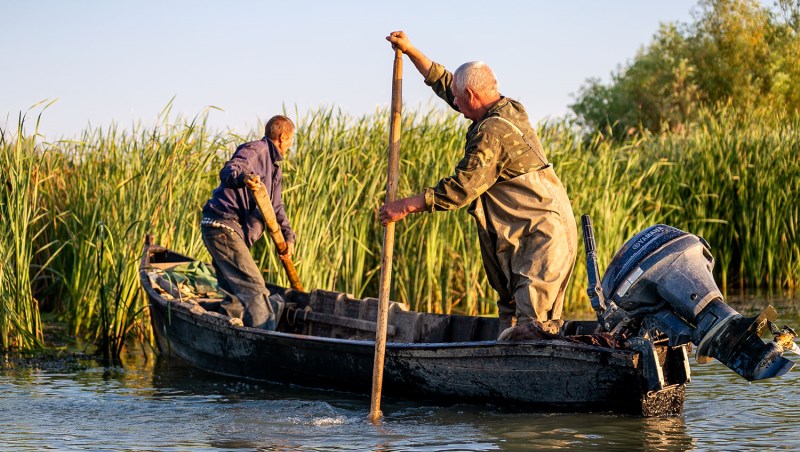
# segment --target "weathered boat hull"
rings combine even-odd
[[[388,395],[462,402],[492,403],[532,411],[610,411],[643,415],[672,415],[681,413],[688,369],[685,365],[686,354],[683,348],[660,347],[657,356],[666,384],[654,391],[649,391],[646,365],[637,352],[556,340],[539,340],[519,342],[480,340],[480,341],[423,343],[387,342],[383,393]],[[332,388],[364,393],[371,389],[374,346],[374,340],[358,340],[261,330],[232,325],[227,317],[204,309],[200,305],[166,299],[152,287],[146,274],[151,254],[165,251],[158,246],[146,250],[142,261],[141,280],[149,300],[152,323],[161,352],[182,359],[195,366],[215,373],[254,380],[291,383],[311,387]]]

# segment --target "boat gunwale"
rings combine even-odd
[[[155,300],[169,309],[175,309],[195,318],[224,334],[249,335],[264,338],[270,337],[291,339],[302,342],[312,342],[369,347],[374,348],[375,340],[335,338],[265,330],[244,326],[238,326],[224,322],[224,315],[207,311],[199,312],[193,309],[196,305],[192,305],[187,302],[166,299],[153,288],[147,272],[152,268],[149,258],[153,248],[157,251],[170,252],[193,261],[191,257],[180,254],[159,245],[150,245],[145,247],[145,252],[140,265],[140,280],[150,300]],[[500,341],[496,340],[456,342],[387,342],[385,347],[393,352],[414,351],[433,351],[445,349],[454,350],[458,349],[473,350],[481,348],[503,350],[527,348],[528,349],[557,345],[561,348],[568,348],[579,351],[608,354],[625,361],[633,361],[637,351],[579,343],[558,339],[550,340]],[[519,356],[529,355],[521,352]]]
[[[643,380],[648,363],[642,360],[639,351],[594,345],[557,339],[553,340],[540,339],[525,341],[504,341],[490,340],[462,342],[387,342],[387,364],[390,376],[397,373],[393,387],[386,386],[387,394],[409,396],[483,404],[487,402],[518,407],[521,403],[537,412],[553,410],[560,412],[610,412],[648,417],[659,416],[679,416],[683,411],[686,381],[668,385],[655,392],[646,391]],[[177,299],[169,300],[156,290],[148,272],[159,267],[150,264],[150,257],[160,252],[167,256],[164,262],[193,262],[194,258],[153,243],[152,236],[147,236],[139,271],[140,281],[148,299],[148,309],[155,310],[150,313],[159,347],[167,346],[166,352],[198,368],[211,373],[260,382],[265,381],[357,394],[363,393],[363,388],[351,386],[351,378],[329,377],[321,387],[318,378],[323,375],[316,371],[281,376],[280,372],[270,377],[235,371],[224,371],[225,367],[211,367],[205,362],[183,352],[193,353],[190,344],[182,343],[180,336],[169,331],[168,325],[174,321],[182,323],[182,327],[201,328],[222,340],[251,341],[254,347],[297,347],[295,353],[354,353],[362,359],[373,353],[375,341],[317,336],[263,330],[231,324],[227,315],[205,310],[199,303],[187,303]],[[443,370],[465,358],[491,359],[498,363],[505,363],[510,356],[515,363],[534,362],[543,356],[593,366],[596,372],[614,372],[621,377],[628,375],[635,379],[628,382],[635,386],[621,392],[603,378],[606,394],[599,399],[566,392],[565,399],[557,402],[549,401],[535,390],[536,395],[527,398],[505,393],[503,388],[488,384],[488,393],[456,394],[451,391],[442,391],[435,379],[430,380],[426,374],[408,367],[409,363],[445,363]],[[294,291],[268,283],[270,289]],[[178,320],[169,320],[173,312]],[[419,377],[426,383],[420,385]],[[582,374],[582,378],[592,378]]]

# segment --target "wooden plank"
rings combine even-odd
[[[448,327],[448,342],[467,342],[472,341],[476,330],[479,318],[478,317],[457,315],[451,315]]]
[[[393,337],[393,342],[415,343],[419,341],[419,337],[421,333],[423,321],[422,314],[417,312],[412,312],[399,310],[389,314],[393,317],[390,324],[397,329]]]
[[[493,317],[479,317],[478,324],[473,340],[478,341],[482,341],[495,340],[499,334],[499,323],[497,318]]]
[[[450,315],[430,314],[423,314],[423,322],[420,337],[420,342],[426,342],[435,343],[446,342],[447,330],[450,319]]]
[[[343,327],[362,331],[375,332],[377,328],[376,322],[340,316],[312,311],[309,311],[303,314],[304,319],[316,323],[320,323],[332,326]],[[394,335],[395,331],[395,327],[392,325],[388,325],[387,334],[390,336]]]

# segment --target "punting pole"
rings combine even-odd
[[[278,254],[291,285],[294,290],[305,291],[300,281],[299,276],[292,260],[288,253],[288,246],[279,225],[278,226],[276,215],[267,194],[266,186],[260,181],[256,189],[250,188],[257,205],[263,216],[265,221],[266,227],[265,233],[270,236],[277,249]]]
[[[385,227],[382,254],[378,313],[375,346],[371,401],[371,408],[369,418],[373,424],[379,424],[382,417],[380,405],[383,378],[389,303],[393,255],[395,224],[390,221]],[[392,92],[388,157],[388,178],[386,194],[386,204],[395,200],[397,195],[401,121],[402,95],[402,50],[396,49],[393,69]]]

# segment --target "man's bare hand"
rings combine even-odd
[[[401,50],[405,54],[407,54],[409,50],[413,49],[414,47],[404,31],[392,31],[386,38],[386,40],[392,43],[392,48]]]
[[[278,256],[283,262],[290,261],[291,261],[295,251],[295,246],[294,242],[285,242],[286,247],[285,252],[281,254],[279,250]]]
[[[403,199],[388,203],[380,207],[379,212],[379,219],[382,225],[386,226],[388,223],[400,221],[410,213],[407,206],[406,199]]]
[[[252,190],[256,190],[260,189],[261,185],[260,175],[259,177],[257,174],[249,174],[249,175],[245,177],[245,182],[248,187]]]
[[[432,61],[427,57],[418,49],[414,46],[408,38],[405,32],[401,31],[392,31],[385,39],[392,44],[392,48],[396,50],[398,49],[408,57],[423,77],[427,77],[432,67]]]
[[[391,222],[396,222],[401,220],[411,213],[416,213],[425,211],[426,207],[425,194],[421,193],[416,195],[391,202],[384,205],[379,209],[379,219],[384,226]]]

